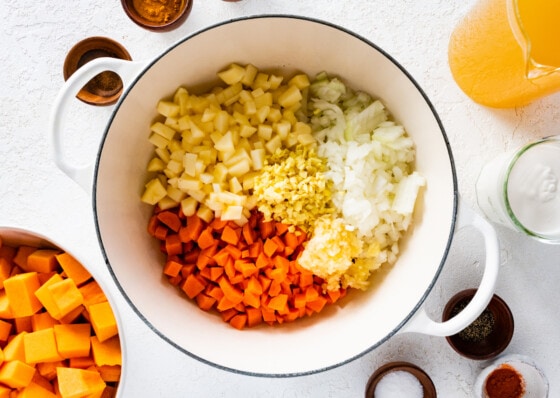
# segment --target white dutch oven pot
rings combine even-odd
[[[341,28],[327,23],[298,17],[262,16],[235,20],[211,27],[181,40],[148,64],[101,58],[86,64],[66,82],[55,103],[51,126],[56,163],[65,173],[92,193],[94,215],[100,244],[108,266],[123,295],[139,316],[159,335],[180,350],[207,363],[230,370],[253,375],[288,376],[312,373],[344,364],[375,348],[397,333],[415,332],[439,336],[454,335],[473,321],[485,308],[493,294],[498,273],[499,258],[497,238],[493,229],[484,219],[464,207],[458,208],[459,199],[453,158],[443,127],[429,100],[409,74],[393,59],[372,43]],[[179,85],[194,89],[206,89],[217,83],[216,73],[232,62],[251,63],[262,69],[282,70],[285,75],[300,70],[312,76],[321,71],[340,76],[351,86],[369,92],[382,99],[397,120],[403,124],[417,146],[416,168],[427,180],[427,185],[417,204],[413,227],[403,243],[398,261],[366,292],[353,292],[338,306],[333,306],[317,316],[276,327],[262,327],[239,331],[222,322],[219,316],[201,311],[161,277],[163,258],[158,249],[158,243],[145,231],[152,208],[139,201],[146,180],[146,165],[154,150],[148,141],[149,127],[156,115],[155,106],[158,100],[171,95]],[[126,88],[111,116],[102,139],[95,166],[78,167],[65,160],[59,136],[66,106],[87,81],[104,70],[112,70],[123,78]],[[428,317],[422,306],[438,277],[446,259],[454,231],[466,225],[473,225],[483,234],[486,248],[485,271],[475,297],[461,314],[446,322],[438,323]]]

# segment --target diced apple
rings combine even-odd
[[[166,165],[159,157],[153,157],[148,164],[147,169],[148,172],[155,172],[162,171],[165,169]]]
[[[198,203],[199,203],[195,198],[191,197],[187,197],[181,201],[181,209],[184,215],[187,216],[191,216],[195,214],[198,208]]]
[[[184,171],[188,176],[195,177],[196,175],[196,163],[198,159],[198,155],[195,153],[185,153],[183,157],[183,163]]]
[[[299,103],[303,99],[300,89],[295,85],[290,85],[284,93],[282,93],[278,99],[278,102],[282,107],[287,108],[291,107]]]
[[[276,135],[270,139],[265,145],[266,150],[271,154],[273,154],[279,149],[282,147],[282,143],[280,135]]]
[[[174,139],[173,138],[175,134],[177,132],[170,127],[160,122],[155,122],[151,127],[151,131],[163,137],[169,141],[169,140]]]
[[[180,106],[174,102],[162,100],[158,102],[157,107],[157,112],[164,116],[169,117],[175,117],[179,115],[180,113]]]
[[[243,215],[243,206],[238,206],[230,205],[225,208],[220,217],[223,220],[239,220]]]
[[[246,68],[236,64],[231,64],[228,69],[218,73],[219,78],[227,84],[232,85],[236,83],[241,82],[245,75]]]
[[[245,174],[251,170],[251,166],[249,160],[245,159],[242,159],[237,163],[229,167],[228,168],[228,172],[231,176],[240,177]]]
[[[151,180],[146,184],[144,192],[141,198],[142,201],[148,204],[153,205],[157,203],[167,195],[167,191],[165,186],[162,183],[160,179],[156,177]]]
[[[258,72],[258,70],[255,66],[251,64],[247,64],[245,67],[245,73],[241,81],[242,84],[246,86],[251,86]]]

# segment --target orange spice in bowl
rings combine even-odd
[[[183,23],[189,14],[192,7],[193,0],[121,0],[122,5],[129,18],[138,25],[146,29],[154,31],[168,31],[176,28]]]

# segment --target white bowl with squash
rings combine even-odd
[[[396,60],[368,40],[327,22],[291,16],[257,16],[220,23],[184,38],[150,62],[124,62],[105,58],[87,64],[65,84],[56,101],[51,119],[56,161],[60,168],[93,194],[93,208],[99,241],[111,273],[131,307],[161,337],[185,353],[217,367],[251,375],[286,376],[308,374],[339,366],[372,350],[397,333],[416,332],[445,336],[463,329],[484,310],[493,293],[499,267],[496,234],[486,221],[460,204],[451,149],[437,113],[421,88]],[[111,69],[123,77],[126,87],[108,122],[95,164],[80,168],[65,159],[61,138],[65,110],[77,90],[98,72]],[[455,229],[472,224],[483,233],[487,254],[485,272],[476,297],[460,315],[444,323],[432,321],[421,308],[443,267]]]
[[[14,394],[46,398],[53,397],[118,397],[123,365],[123,355],[121,350],[120,319],[104,284],[91,273],[92,265],[41,234],[19,228],[2,226],[0,233],[0,396]]]

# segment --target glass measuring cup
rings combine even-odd
[[[529,143],[521,148],[501,154],[483,167],[476,184],[476,189],[478,204],[483,212],[490,220],[523,233],[545,243],[560,244],[560,136],[551,136]]]
[[[558,51],[558,40],[560,36],[560,2],[556,0],[479,0],[465,18],[460,22],[451,35],[448,52],[450,69],[457,84],[472,100],[486,106],[501,108],[520,106],[525,105],[534,100],[560,90],[560,51]]]

